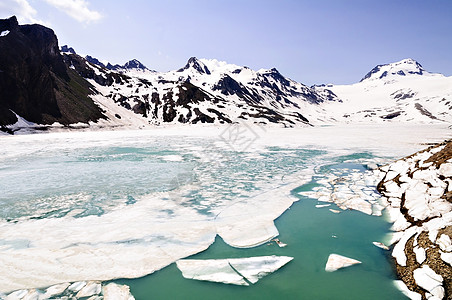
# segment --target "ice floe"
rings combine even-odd
[[[97,282],[89,282],[81,289],[80,289],[76,295],[77,298],[88,297],[99,294],[101,291],[101,284]]]
[[[377,242],[373,242],[373,246],[374,244],[375,246],[385,250],[389,250],[389,247],[384,244],[385,243]]]
[[[396,259],[397,263],[402,266],[406,266],[407,256],[406,258],[405,250],[405,246],[408,241],[410,238],[421,230],[419,227],[411,227],[407,230],[406,230],[401,238],[394,247],[392,252],[392,256]]]
[[[103,297],[104,295],[104,300],[135,300],[135,299],[130,293],[130,289],[128,286],[124,285],[119,285],[114,283],[110,283],[105,286],[103,286],[102,291]]]
[[[452,253],[448,253],[442,252],[441,253],[440,255],[442,260],[448,264],[452,266]]]
[[[254,284],[261,278],[276,271],[293,259],[293,257],[281,256],[264,256],[260,257],[241,258],[221,259],[209,259],[205,260],[185,259],[179,260],[175,263],[185,278],[206,281],[208,281],[247,286],[251,283]]]
[[[77,292],[79,291],[86,286],[87,282],[83,281],[79,281],[81,282],[75,282],[71,284],[68,288],[69,291]]]
[[[330,254],[328,258],[328,260],[325,267],[325,271],[330,272],[336,271],[336,270],[347,267],[357,264],[361,264],[361,261],[336,254]]]
[[[57,296],[61,294],[68,288],[70,284],[68,283],[61,283],[63,284],[58,284],[47,288],[45,291],[45,293],[40,297],[43,299],[51,298]]]
[[[216,216],[214,220],[217,234],[222,237],[225,242],[232,246],[240,248],[245,248],[252,247],[266,243],[280,234],[274,224],[274,220],[293,204],[293,202],[299,200],[295,197],[290,195],[290,191],[303,184],[309,182],[312,172],[307,170],[301,173],[294,179],[276,189],[265,192],[248,199],[240,200],[235,202],[223,209]]]
[[[282,242],[278,239],[274,239],[271,241],[275,241],[276,244],[281,248],[286,247],[287,245],[287,244]]]
[[[319,180],[317,183],[322,185],[319,187],[315,187],[312,191],[300,192],[299,194],[316,199],[322,202],[331,202],[336,204],[341,210],[352,209],[371,215],[375,215],[380,216],[385,206],[380,203],[380,195],[375,188],[379,178],[376,174],[381,174],[375,171],[367,171],[351,170],[347,168],[335,170],[330,174],[328,174],[326,180]],[[329,204],[317,204],[317,208],[325,207]],[[330,209],[333,212],[338,211]]]
[[[424,248],[417,246],[413,248],[413,252],[415,253],[416,257],[416,261],[420,264],[421,264],[425,261],[426,257],[426,250]]]
[[[103,286],[100,282],[90,282],[80,281],[82,282],[64,283],[52,286],[45,289],[40,289],[18,290],[5,295],[0,294],[0,299],[11,300],[34,300],[57,299],[85,299],[94,300],[98,299],[109,300],[134,300],[133,296],[130,292],[130,288],[126,285],[119,285],[115,283],[109,283]]]
[[[8,270],[9,276],[0,277],[0,291],[6,292],[26,288],[45,286],[77,280],[108,280],[115,278],[144,276],[169,264],[176,260],[204,250],[215,240],[216,232],[210,217],[201,215],[193,209],[178,207],[177,212],[162,219],[161,209],[172,209],[175,204],[158,198],[141,201],[133,205],[123,207],[100,217],[92,216],[81,218],[56,218],[24,221],[16,224],[1,223],[0,239],[7,240],[20,235],[33,246],[10,251],[4,250],[1,254],[5,259],[0,260],[0,269]],[[74,291],[83,287],[73,286]]]
[[[449,236],[445,234],[442,234],[437,240],[436,242],[439,246],[442,251],[451,252],[452,252],[452,245],[451,240]]]
[[[412,300],[422,300],[422,295],[413,291],[409,290],[408,288],[402,280],[395,280],[394,283],[397,288],[405,295]]]
[[[442,286],[443,278],[439,275],[434,272],[429,266],[425,265],[413,271],[413,276],[417,284],[424,289],[434,296],[438,297],[440,299],[444,299],[444,289]]]

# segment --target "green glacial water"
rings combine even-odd
[[[136,299],[337,299],[407,299],[393,286],[394,274],[388,253],[374,246],[371,242],[382,240],[390,226],[380,218],[369,216],[353,211],[346,211],[340,214],[331,213],[327,208],[315,208],[316,201],[305,198],[295,204],[275,222],[280,234],[279,239],[289,245],[283,249],[273,243],[249,249],[238,249],[230,247],[217,237],[215,242],[209,249],[189,258],[204,259],[233,258],[272,255],[283,255],[295,257],[293,261],[274,273],[263,278],[254,285],[246,287],[185,279],[174,264],[146,277],[132,280],[120,280],[116,282],[129,285]],[[329,273],[324,270],[329,253],[336,253],[360,260],[362,264]],[[299,189],[308,188],[308,185]]]
[[[349,170],[343,172],[364,172],[365,168],[356,161],[373,158],[371,153],[334,152],[327,149],[263,147],[257,151],[233,151],[225,147],[221,148],[215,140],[179,137],[154,137],[143,134],[111,136],[105,137],[101,134],[76,133],[67,135],[47,135],[1,139],[0,156],[0,256],[7,260],[16,260],[15,251],[26,254],[29,249],[49,272],[53,271],[52,258],[47,261],[46,252],[39,252],[47,247],[45,236],[27,234],[38,226],[44,226],[40,232],[52,234],[52,251],[81,250],[88,249],[82,258],[91,259],[90,255],[96,251],[108,249],[110,257],[122,254],[127,255],[127,249],[132,249],[142,257],[146,257],[146,247],[167,247],[165,251],[171,252],[172,246],[191,245],[185,241],[179,242],[171,232],[153,232],[152,222],[142,223],[149,227],[138,227],[125,233],[122,229],[141,221],[134,217],[145,218],[149,215],[179,220],[187,213],[209,220],[217,212],[238,200],[246,200],[258,193],[277,188],[284,180],[304,170],[316,170],[312,182],[301,184],[290,193],[299,200],[274,222],[280,233],[279,239],[289,246],[281,248],[273,242],[252,248],[242,249],[230,247],[218,235],[208,249],[190,257],[198,259],[236,258],[271,255],[291,256],[295,258],[278,271],[263,278],[252,286],[238,286],[185,279],[174,263],[147,276],[135,279],[121,279],[113,282],[129,285],[133,295],[137,300],[158,299],[406,299],[393,285],[394,274],[388,252],[374,246],[371,242],[384,240],[390,226],[383,218],[349,210],[336,214],[328,209],[338,209],[334,204],[329,207],[316,208],[317,201],[298,194],[318,186],[317,182],[335,170]],[[330,273],[323,271],[328,257],[332,252],[362,261],[362,263]],[[104,268],[101,260],[89,260],[100,265],[89,265],[95,271]],[[0,276],[6,278],[10,272],[3,268]],[[131,258],[134,269],[141,264]],[[25,278],[34,275],[31,271],[21,275]],[[128,273],[127,263],[120,272]],[[171,237],[170,243],[166,244],[166,236]],[[83,224],[84,217],[92,223]],[[77,221],[77,232],[72,226]],[[110,232],[103,230],[106,223]],[[67,231],[72,235],[67,242]],[[108,261],[111,266],[116,261]]]
[[[185,279],[174,264],[146,277],[132,280],[120,280],[115,282],[129,285],[136,299],[345,299],[407,299],[393,284],[395,278],[390,253],[374,246],[372,241],[383,241],[389,230],[390,224],[384,221],[382,217],[371,216],[355,211],[348,210],[338,214],[332,213],[328,208],[339,209],[335,204],[325,208],[316,208],[317,201],[297,194],[298,192],[307,191],[318,185],[314,180],[292,191],[293,195],[300,199],[290,209],[277,219],[275,223],[280,233],[279,239],[289,246],[281,248],[274,242],[248,249],[239,249],[231,247],[218,237],[207,251],[188,257],[192,259],[217,259],[272,255],[291,256],[295,259],[276,272],[265,277],[252,286],[238,286]],[[320,178],[331,171],[344,168],[365,171],[364,165],[340,162],[355,158],[372,158],[367,154],[357,154],[346,157],[336,157],[331,164],[320,167],[316,178]],[[360,260],[363,263],[333,272],[325,272],[324,268],[328,257],[331,252]]]

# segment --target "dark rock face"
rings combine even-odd
[[[396,111],[398,112],[391,113],[387,115],[381,116],[382,119],[384,119],[388,120],[393,119],[400,116],[402,112],[400,111]]]
[[[246,88],[242,86],[236,81],[228,75],[224,75],[212,89],[212,90],[216,91],[217,90],[221,92],[222,94],[226,96],[231,95],[237,95],[241,98],[246,98],[251,96],[249,92]]]
[[[112,73],[102,72],[102,75],[96,74],[93,68],[89,67],[86,62],[89,62],[98,67],[99,70],[106,70],[102,63],[98,64],[92,62],[98,61],[97,59],[91,60],[91,63],[88,59],[80,57],[79,55],[71,55],[63,54],[63,60],[67,66],[71,66],[80,76],[86,79],[93,79],[99,84],[103,86],[110,86],[114,83],[128,83],[128,77],[124,75],[117,73]]]
[[[385,66],[383,65],[378,65],[375,67],[363,77],[360,81],[361,82],[369,78],[374,74],[380,71],[381,67]]]
[[[106,66],[102,63],[96,58],[92,57],[88,55],[85,57],[86,61],[87,61],[92,64],[103,67],[104,67]]]
[[[109,70],[118,70],[122,68],[123,67],[118,64],[113,65],[110,63],[108,63],[105,67]]]
[[[61,47],[61,52],[65,52],[73,54],[76,54],[75,50],[71,47],[67,46],[69,45],[65,45]]]
[[[131,60],[124,65],[124,68],[129,69],[140,69],[144,70],[147,69],[141,62],[136,59],[132,59],[134,60]]]
[[[280,73],[276,68],[271,68],[273,69],[270,69],[269,73],[267,73],[269,77],[273,78],[275,81],[279,82],[283,85],[286,86],[290,86],[290,82],[283,76]]]
[[[101,111],[88,96],[91,92],[91,86],[72,70],[67,67],[59,50],[57,38],[52,30],[40,25],[25,25],[19,26],[15,16],[5,20],[0,20],[0,31],[10,30],[9,34],[0,38],[0,125],[14,124],[17,120],[15,113],[29,121],[41,124],[50,124],[56,121],[66,125],[72,123],[94,121],[104,117]]]
[[[126,63],[123,65],[121,65],[117,64],[113,65],[109,63],[105,66],[105,65],[101,63],[96,59],[98,63],[93,63],[99,66],[107,68],[109,70],[118,71],[130,69],[135,69],[148,70],[148,68],[146,66],[136,59],[131,60]]]

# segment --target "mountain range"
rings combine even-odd
[[[105,63],[95,57],[78,55],[73,48],[66,46],[59,48],[57,37],[52,30],[40,25],[19,25],[15,16],[0,22],[0,130],[10,133],[26,128],[45,128],[52,126],[84,127],[123,126],[141,127],[150,125],[215,123],[220,124],[247,122],[263,124],[276,124],[287,127],[304,126],[347,122],[414,122],[419,123],[452,122],[452,77],[428,72],[415,60],[407,59],[394,63],[377,66],[364,76],[360,82],[350,85],[316,85],[310,87],[285,77],[276,68],[256,70],[212,59],[190,58],[185,66],[177,70],[166,72],[159,72],[149,69],[135,58],[124,65]]]

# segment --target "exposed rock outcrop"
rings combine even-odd
[[[40,124],[50,124],[57,122],[66,125],[73,123],[95,121],[104,117],[101,110],[88,95],[94,94],[93,87],[73,70],[67,67],[59,50],[57,37],[52,30],[40,25],[19,25],[15,16],[5,20],[0,20],[0,32],[9,31],[9,35],[0,37],[0,125],[13,124],[18,121],[16,114],[24,118],[28,121]]]

